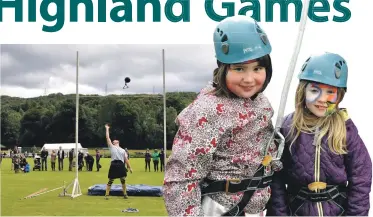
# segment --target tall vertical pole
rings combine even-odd
[[[75,142],[75,153],[76,161],[75,165],[76,171],[76,179],[78,179],[78,140],[79,122],[79,92],[78,88],[79,80],[79,53],[77,50],[76,57],[76,117]]]
[[[163,71],[163,101],[164,119],[164,161],[166,166],[167,153],[166,155],[167,147],[167,141],[166,124],[166,98],[165,81],[165,51],[166,50],[162,49],[162,53]],[[164,168],[165,170],[165,167]]]

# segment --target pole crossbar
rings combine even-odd
[[[65,190],[66,189],[65,186],[65,181],[63,185],[63,186],[58,187],[47,191],[47,188],[44,188],[40,190],[25,197],[22,199],[28,199],[36,197],[50,192],[55,191],[62,188]]]

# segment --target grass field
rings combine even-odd
[[[56,162],[56,171],[51,171],[49,159],[48,160],[48,171],[32,171],[29,173],[20,173],[16,174],[10,170],[12,161],[8,158],[4,158],[1,164],[1,216],[168,216],[164,204],[163,197],[130,197],[126,200],[121,197],[116,197],[112,196],[109,200],[104,200],[104,196],[88,196],[88,187],[97,184],[106,184],[108,169],[110,162],[110,158],[103,158],[100,162],[103,168],[98,172],[94,171],[90,172],[86,171],[79,172],[79,180],[83,195],[73,199],[69,197],[59,197],[58,194],[63,191],[61,189],[54,191],[29,199],[22,199],[26,196],[44,188],[53,189],[62,186],[64,180],[68,185],[75,179],[75,171],[68,171],[68,160],[65,158],[64,171],[58,171],[58,166]],[[145,163],[143,158],[134,158],[130,161],[134,172],[128,175],[127,180],[127,184],[143,184],[161,186],[163,182],[164,172],[144,172]],[[126,213],[120,212],[127,208],[135,208],[139,209],[139,213]],[[32,170],[33,164],[32,158],[28,158]],[[113,184],[120,184],[119,178]],[[71,188],[68,193],[71,193]]]

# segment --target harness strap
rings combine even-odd
[[[243,196],[239,202],[228,211],[225,213],[221,215],[223,216],[245,216],[244,209],[245,207],[249,202],[253,195],[255,191],[256,190],[252,190],[248,191],[245,191],[243,195]]]
[[[244,208],[249,202],[253,195],[255,191],[259,189],[263,189],[269,186],[272,181],[272,175],[273,173],[267,176],[264,176],[264,167],[261,165],[252,178],[248,179],[238,180],[240,179],[231,179],[215,181],[209,180],[205,180],[207,185],[201,185],[201,190],[202,196],[210,194],[220,193],[218,192],[233,193],[244,192],[244,193],[240,201],[236,204],[228,211],[221,216],[240,216],[244,215]]]
[[[290,207],[291,215],[297,215],[297,211],[303,206],[306,201],[309,201],[314,203],[318,202],[331,201],[331,200],[335,203],[340,207],[342,211],[339,215],[343,214],[345,210],[343,208],[346,197],[343,193],[347,191],[347,187],[343,185],[335,185],[333,186],[327,186],[327,190],[318,193],[310,191],[307,187],[303,187],[296,193],[294,198],[290,203]]]
[[[263,176],[259,177],[254,177],[250,179],[238,180],[240,179],[230,179],[218,181],[215,181],[211,183],[206,187],[202,189],[202,196],[210,194],[213,194],[221,192],[230,193],[236,193],[251,190],[263,189],[267,187],[272,181],[272,176]]]

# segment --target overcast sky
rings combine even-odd
[[[47,94],[56,92],[67,93],[75,93],[76,57],[76,51],[79,50],[79,92],[86,94],[105,94],[106,83],[108,94],[137,93],[150,93],[157,92],[162,93],[163,84],[162,49],[165,49],[166,91],[197,91],[211,79],[212,71],[216,65],[214,58],[213,47],[209,45],[125,45],[1,45],[1,75],[2,95],[7,95],[25,97],[35,97],[43,94],[46,88]],[[128,89],[122,90],[125,76],[131,78]]]

